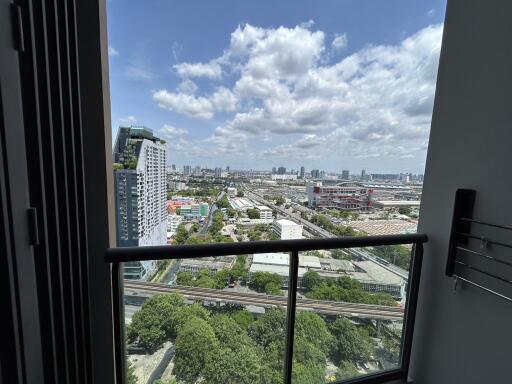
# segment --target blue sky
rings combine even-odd
[[[365,167],[369,172],[423,172],[444,16],[445,1],[376,0],[272,1],[172,1],[112,0],[107,2],[112,123],[114,137],[119,125],[141,124],[151,128],[169,144],[169,163],[252,169],[269,169],[273,166],[316,168],[338,172],[346,168],[356,172]]]

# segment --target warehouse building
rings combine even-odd
[[[388,293],[395,299],[400,300],[405,297],[405,293],[406,281],[387,269],[369,260],[357,261],[340,260],[329,258],[320,258],[315,256],[299,255],[298,288],[302,287],[302,279],[305,273],[309,271],[316,271],[324,280],[337,279],[344,276],[357,280],[361,284],[362,289],[370,293]],[[255,254],[249,272],[249,280],[255,272],[265,272],[278,274],[283,278],[282,283],[283,287],[288,287],[289,261],[289,255],[286,253],[265,253],[261,254]]]
[[[181,260],[178,272],[191,272],[195,278],[201,270],[207,269],[210,273],[211,276],[215,276],[216,272],[223,269],[231,269],[235,262],[235,256],[224,256],[220,257],[206,257],[198,259],[185,259]]]

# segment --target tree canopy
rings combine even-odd
[[[176,315],[179,310],[185,306],[185,301],[182,295],[176,294],[157,294],[147,300],[142,306],[140,310],[133,315],[132,321],[127,330],[127,338],[129,342],[138,342],[149,350],[154,350],[176,333]]]
[[[256,272],[252,274],[250,285],[259,292],[265,292],[269,294],[276,294],[277,291],[279,291],[279,295],[282,282],[282,277],[277,274],[268,272]]]
[[[361,331],[347,319],[343,318],[339,318],[330,325],[330,330],[334,339],[331,351],[331,357],[338,366],[343,361],[364,361],[369,359],[373,349],[368,335]]]
[[[239,306],[207,309],[198,303],[186,305],[183,296],[179,294],[156,295],[149,299],[133,317],[128,330],[128,341],[137,341],[153,350],[157,348],[166,340],[174,340],[175,352],[175,363],[173,373],[177,379],[162,380],[160,384],[193,384],[199,382],[211,384],[252,384],[281,382],[285,347],[286,327],[286,310],[281,307],[267,308],[263,314],[256,316]],[[339,380],[360,375],[355,364],[369,359],[373,352],[373,345],[367,329],[343,317],[339,317],[333,321],[324,319],[321,315],[308,311],[297,311],[295,322],[294,358],[292,370],[293,383],[305,384],[324,382],[327,357],[339,367],[335,377]],[[349,279],[337,282],[336,287],[347,290],[357,285]],[[129,384],[135,384],[137,379],[131,365],[127,376]],[[236,264],[245,267],[245,258],[239,257]],[[201,272],[199,278],[212,278],[205,272]]]

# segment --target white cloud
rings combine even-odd
[[[157,76],[152,72],[144,68],[133,66],[129,66],[125,68],[125,76],[133,80],[139,80],[148,81],[152,80]]]
[[[428,16],[434,16],[436,12],[435,9],[430,9],[427,13]]]
[[[120,120],[118,121],[122,124],[128,125],[132,125],[137,123],[137,120],[135,116],[131,115],[128,116],[123,118],[118,119]]]
[[[108,48],[108,55],[111,56],[117,56],[119,54],[118,50],[116,50],[113,46],[109,45]]]
[[[185,129],[172,126],[173,125],[164,124],[164,125],[158,132],[159,135],[170,140],[175,139],[178,137],[186,136],[189,133]]]
[[[347,37],[346,33],[342,34],[337,34],[331,43],[332,49],[339,51],[343,50],[346,48],[347,44]]]
[[[208,97],[196,96],[188,92],[183,92],[173,93],[163,89],[153,92],[153,98],[160,107],[174,111],[178,113],[184,114],[190,117],[209,120],[213,117],[215,111],[222,111],[231,112],[236,109],[238,100],[234,93],[228,89],[220,86],[213,94]],[[178,89],[188,88],[188,90],[196,90],[189,84],[185,85],[181,83]]]
[[[213,117],[213,107],[211,102],[207,98],[201,97],[196,97],[192,95],[183,93],[171,93],[166,90],[159,90],[153,93],[153,99],[157,102],[160,107],[174,111],[192,117],[203,119],[209,119]]]
[[[203,77],[213,79],[220,79],[222,76],[222,69],[218,61],[213,60],[208,63],[185,63],[175,64],[173,67],[179,76],[183,78],[194,78]]]
[[[198,90],[198,86],[192,81],[187,79],[187,80],[182,81],[178,86],[178,90],[185,93],[194,93]]]
[[[236,96],[228,89],[223,87],[219,87],[213,94],[210,99],[215,109],[221,111],[227,111],[231,112],[236,110],[238,100]]]
[[[248,156],[248,151],[267,160],[273,157],[312,161],[323,156],[335,161],[358,158],[404,159],[424,156],[429,131],[442,31],[442,25],[426,27],[395,45],[370,45],[334,63],[324,59],[329,55],[323,32],[308,30],[313,25],[270,29],[244,25],[236,28],[223,55],[206,63],[182,63],[174,68],[185,80],[178,88],[179,94],[162,90],[153,93],[153,98],[160,106],[191,117],[212,119],[216,111],[230,112],[229,118],[218,126],[210,137],[198,143],[212,153]],[[224,71],[233,77],[232,88],[223,86],[197,95],[198,89],[186,83],[187,79],[200,76],[220,80]],[[347,46],[346,34],[340,34],[331,42],[331,48],[341,51]]]

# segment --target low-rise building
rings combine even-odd
[[[256,208],[258,205],[256,202],[248,198],[244,197],[234,197],[229,199],[229,204],[230,202],[231,207],[237,211],[242,211],[244,212],[250,209]]]
[[[173,214],[168,215],[167,232],[167,239],[169,239],[176,234],[177,229],[179,225],[183,222],[183,216]]]
[[[270,224],[274,221],[273,220],[272,218],[268,219],[252,219],[245,217],[241,218],[240,218],[235,222],[238,224],[244,226],[254,226],[262,224]]]
[[[179,213],[181,217],[182,216],[186,219],[190,220],[191,219],[199,219],[199,218],[208,216],[209,210],[209,205],[206,203],[201,203],[199,204],[185,205],[181,206]]]
[[[308,200],[308,206],[314,208],[322,208],[329,209],[333,208],[347,210],[351,210],[366,211],[370,209],[372,205],[372,196],[373,190],[362,183],[350,182],[343,182],[336,185],[322,185],[322,183],[312,183],[307,186]]]
[[[274,221],[273,226],[273,230],[276,235],[282,240],[297,239],[302,239],[302,234],[303,226],[292,221],[287,219],[282,219]]]
[[[401,300],[405,295],[406,280],[380,265],[370,260],[356,261],[341,260],[329,258],[321,258],[314,256],[300,255],[299,262],[298,287],[302,287],[302,279],[304,274],[308,271],[313,271],[318,273],[322,279],[328,280],[330,279],[335,280],[344,276],[349,277],[359,282],[363,290],[372,293],[388,293],[397,300]],[[288,287],[289,259],[289,255],[285,253],[264,253],[262,254],[255,254],[249,272],[249,279],[251,279],[253,274],[257,272],[265,272],[279,274],[282,278],[282,287]]]
[[[273,213],[271,209],[269,207],[265,206],[258,206],[257,208],[259,212],[260,219],[272,220],[273,218]]]
[[[210,273],[211,276],[216,276],[215,275],[219,270],[232,268],[235,262],[235,256],[223,256],[219,257],[208,257],[197,259],[183,259],[180,263],[179,272],[191,272],[195,278],[201,270],[207,269]]]

